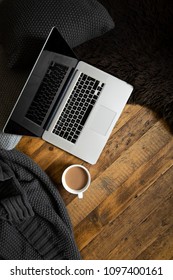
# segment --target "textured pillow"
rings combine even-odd
[[[106,9],[99,3],[95,0],[41,0],[37,1],[33,0],[4,0],[0,5],[0,36],[8,57],[9,65],[10,67],[23,66],[29,63],[33,63],[37,56],[44,41],[52,27],[55,25],[72,48],[92,38],[100,36],[114,27],[114,24]]]

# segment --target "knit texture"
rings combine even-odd
[[[39,1],[31,0],[4,0],[0,6],[0,33],[2,38],[2,42],[5,47],[9,60],[9,66],[11,67],[28,65],[29,63],[33,64],[38,54],[45,39],[53,26],[57,27],[59,31],[67,41],[71,47],[76,46],[95,37],[100,36],[115,26],[110,16],[104,7],[95,0],[43,0]]]
[[[25,155],[15,150],[9,151],[0,150],[0,256],[4,259],[80,259],[80,255],[75,243],[71,223],[63,201],[55,186],[44,172],[29,158]]]
[[[13,135],[10,134],[0,133],[0,149],[10,150],[14,148],[17,145],[21,138],[21,136]]]

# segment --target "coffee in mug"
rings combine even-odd
[[[83,198],[83,192],[89,187],[90,183],[91,180],[89,171],[83,166],[81,165],[79,165],[75,164],[77,165],[72,165],[67,168],[63,173],[62,178],[62,183],[65,189],[71,193],[76,194],[77,194],[79,198]]]

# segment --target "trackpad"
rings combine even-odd
[[[98,133],[102,135],[106,135],[109,130],[110,127],[116,115],[116,112],[113,111],[108,108],[103,106],[99,106],[99,107],[96,112],[92,123],[90,127],[93,130]]]

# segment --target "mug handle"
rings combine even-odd
[[[79,192],[81,193],[78,193],[78,198],[81,199],[83,198],[83,192]]]

